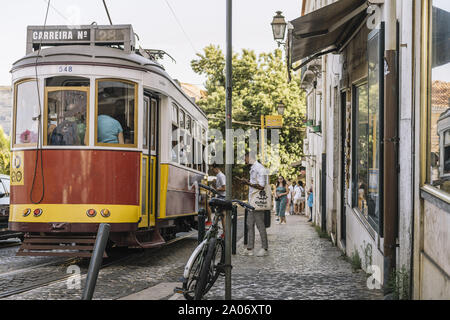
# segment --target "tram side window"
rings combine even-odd
[[[97,134],[96,138],[97,144],[104,145],[109,145],[114,144],[124,146],[137,146],[135,133],[136,123],[136,103],[137,85],[132,83],[116,80],[98,80],[97,85]]]
[[[192,120],[190,116],[186,115],[186,161],[185,165],[190,167],[193,168],[193,151],[194,147],[193,146],[192,125]]]
[[[178,105],[173,104],[172,107],[172,142],[171,157],[173,162],[178,162],[178,154],[179,134],[178,130],[179,126],[179,110],[177,106]]]
[[[13,141],[15,145],[36,145],[38,138],[38,121],[39,109],[38,94],[35,80],[18,83],[15,87],[15,126]]]
[[[87,132],[87,118],[88,88],[66,89],[58,88],[46,88],[47,96],[47,112],[46,137],[47,139],[46,144],[50,146],[84,146],[88,145],[89,138]]]

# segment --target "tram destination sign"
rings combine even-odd
[[[65,29],[50,30],[42,29],[32,29],[31,32],[33,42],[37,41],[50,42],[54,43],[60,41],[85,41],[90,42],[91,38],[91,29],[70,29]]]
[[[85,44],[96,45],[109,45],[107,44],[123,45],[125,49],[131,51],[135,44],[134,37],[134,33],[131,25],[100,26],[95,25],[83,26],[29,26],[27,32],[27,54],[31,53],[33,50],[37,50],[41,44],[44,46],[53,46]]]

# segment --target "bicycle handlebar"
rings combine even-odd
[[[205,185],[199,183],[198,185],[199,187],[209,191],[216,195],[220,201],[215,201],[215,205],[217,205],[222,207],[226,207],[230,205],[231,204],[236,203],[243,207],[253,211],[256,209],[252,206],[242,201],[238,200],[231,200],[229,201],[224,199],[224,197],[218,193],[215,189]]]
[[[219,195],[217,191],[217,190],[206,185],[201,184],[200,182],[198,185],[199,187],[209,191],[215,194],[215,195]]]

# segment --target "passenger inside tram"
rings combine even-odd
[[[98,106],[97,129],[97,143],[106,144],[131,145],[135,144],[134,125],[135,127],[135,102],[134,95],[135,91],[134,86],[126,83],[111,81],[101,81],[98,85]]]
[[[52,99],[49,93],[49,112],[47,136],[48,145],[53,146],[59,146],[63,145],[68,146],[79,146],[88,144],[88,137],[86,133],[87,128],[86,123],[86,110],[84,106],[86,105],[85,101],[85,97],[81,97],[81,101],[78,99],[73,99],[71,103],[66,103],[68,101],[64,99]],[[55,92],[55,94],[61,94],[61,92]],[[63,107],[66,104],[68,107]]]

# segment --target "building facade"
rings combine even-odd
[[[302,0],[302,16],[290,22],[292,27],[288,34],[288,58],[292,69],[301,72],[303,88],[307,95],[307,133],[304,145],[307,190],[312,189],[314,193],[313,221],[329,233],[334,243],[349,256],[360,255],[363,270],[373,274],[385,288],[389,287],[394,274],[402,277],[401,290],[414,299],[450,298],[450,66],[450,2],[443,0],[390,0],[369,2],[362,0]]]

